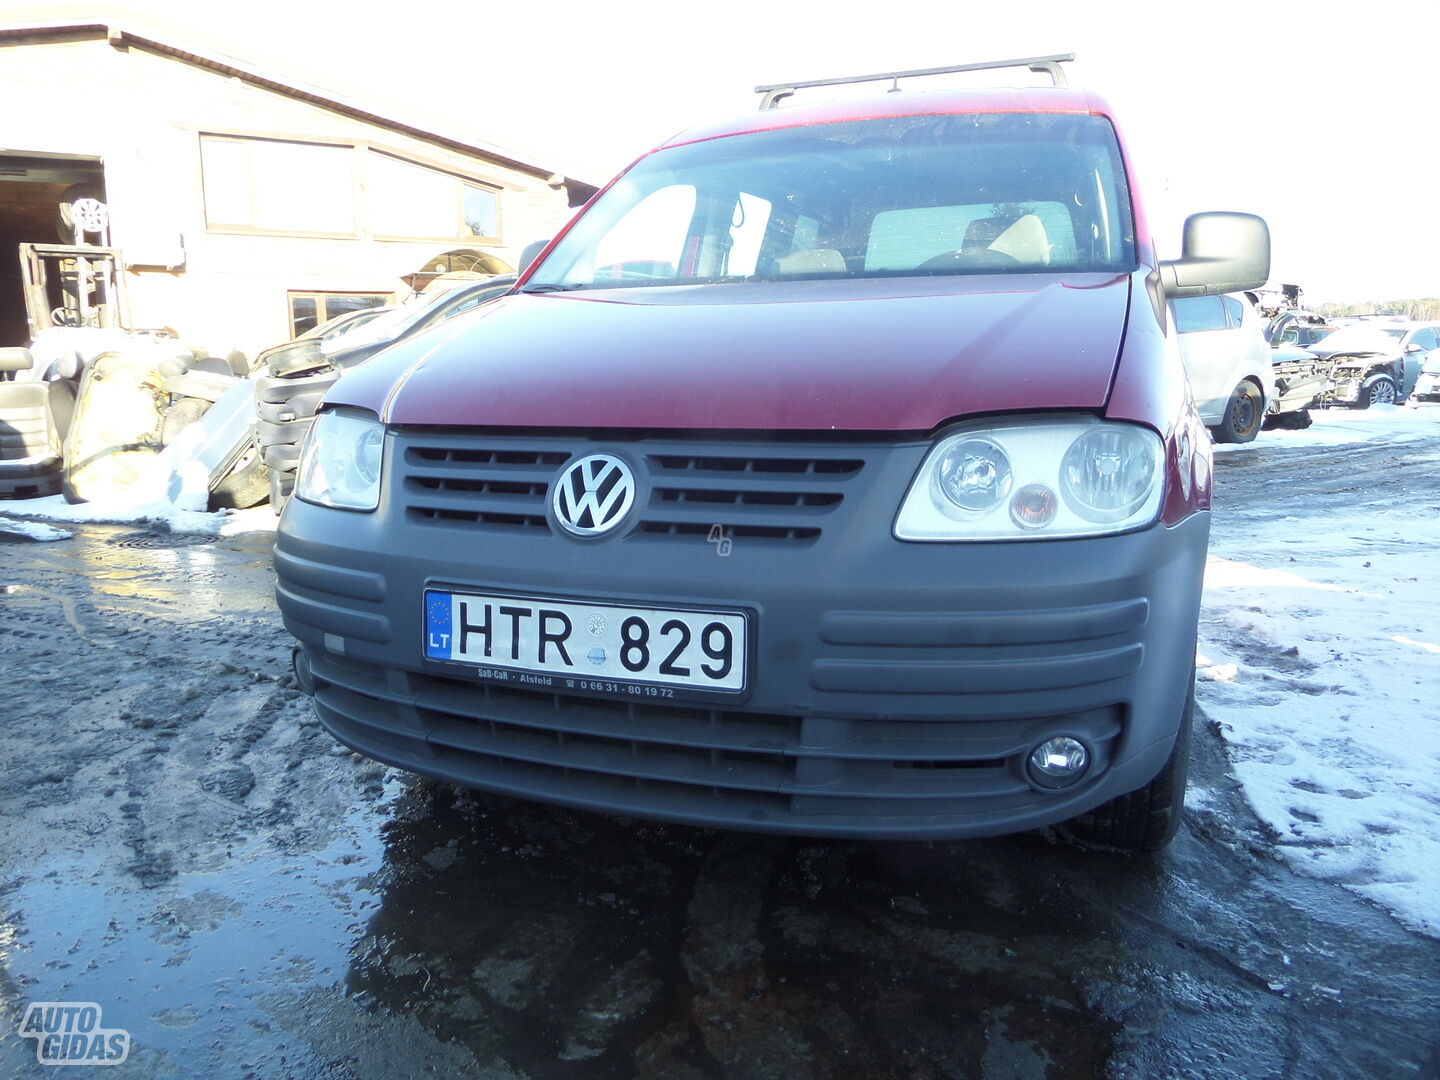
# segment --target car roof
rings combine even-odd
[[[681,132],[660,145],[664,148],[736,135],[789,128],[905,116],[999,113],[1043,113],[1112,116],[1109,106],[1091,91],[1057,87],[1033,87],[1029,88],[989,88],[918,93],[894,93],[805,105],[792,105],[755,112],[728,121],[698,126]]]

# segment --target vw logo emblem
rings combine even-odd
[[[630,468],[618,458],[603,453],[582,458],[566,467],[558,477],[551,506],[560,525],[571,534],[584,537],[598,536],[616,527],[628,513],[634,501],[635,481]]]

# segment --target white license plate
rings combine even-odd
[[[742,613],[646,608],[498,595],[426,590],[424,596],[426,657],[542,677],[535,680],[558,689],[603,689],[610,680],[714,691],[740,692],[746,688],[747,620]]]

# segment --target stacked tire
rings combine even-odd
[[[298,341],[271,351],[263,357],[267,373],[255,379],[257,424],[256,439],[262,460],[269,470],[270,500],[273,509],[278,515],[293,489],[302,446],[324,394],[339,377],[340,372],[328,363],[320,352],[318,342]]]

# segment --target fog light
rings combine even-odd
[[[1068,787],[1082,778],[1088,769],[1090,762],[1090,756],[1085,746],[1076,739],[1066,736],[1061,736],[1046,740],[1033,749],[1029,756],[1028,769],[1031,780],[1039,786],[1052,789]]]

